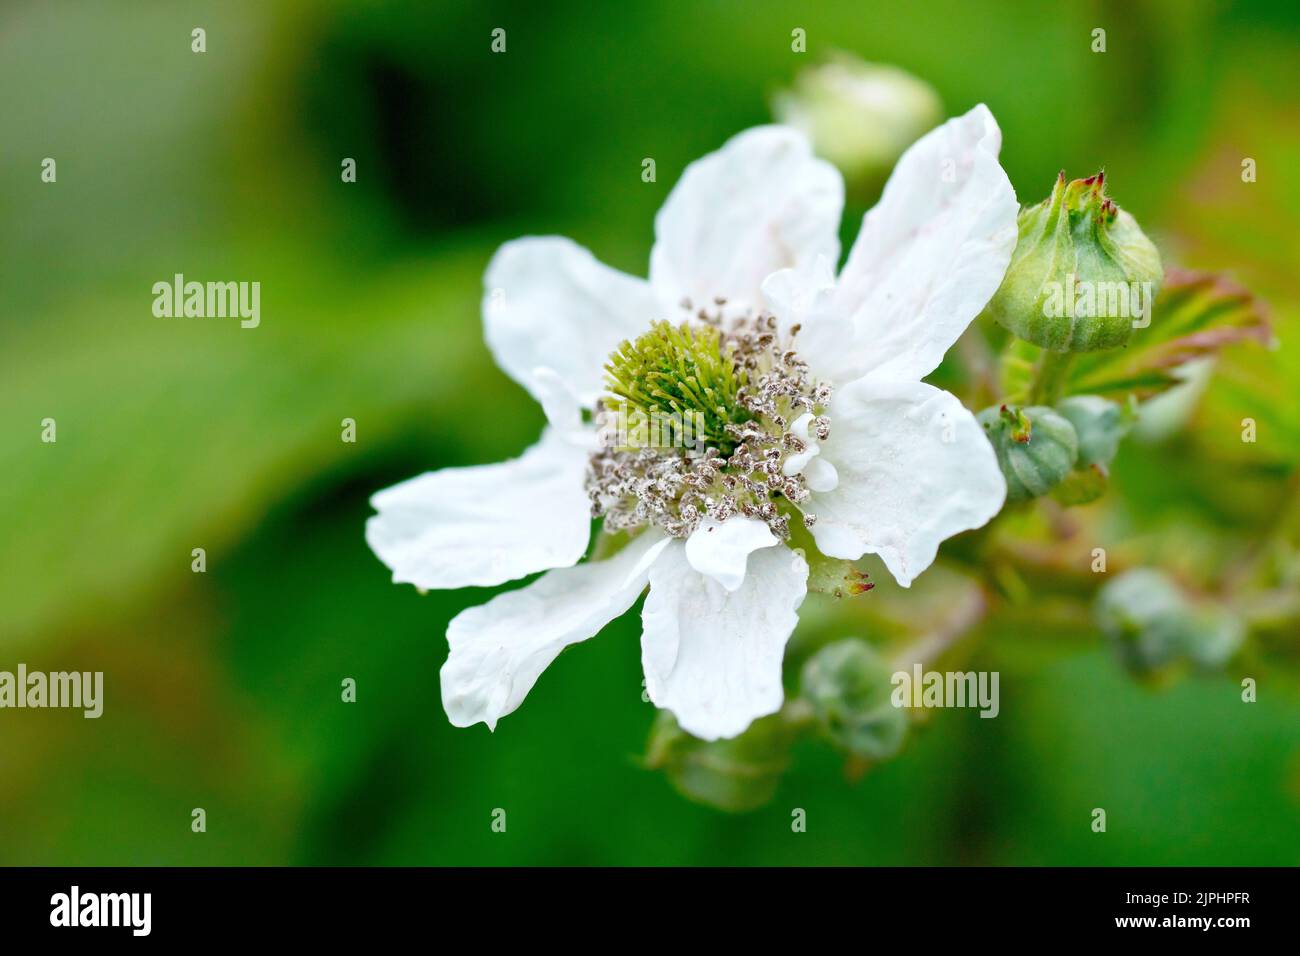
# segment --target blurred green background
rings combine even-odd
[[[106,710],[97,722],[70,711],[0,711],[0,864],[1300,864],[1300,709],[1294,633],[1214,676],[1153,689],[1129,679],[1089,622],[1033,605],[993,616],[972,659],[1003,674],[1001,718],[937,713],[898,757],[851,784],[828,748],[803,743],[772,804],[749,815],[728,815],[687,802],[639,762],[654,708],[642,702],[635,613],[562,656],[497,732],[450,727],[437,696],[448,619],[489,592],[418,593],[394,585],[362,540],[370,493],[426,469],[510,458],[537,436],[542,414],[489,360],[479,321],[480,275],[497,243],[524,233],[565,233],[617,268],[644,275],[654,214],[686,163],[768,116],[770,94],[831,48],[899,65],[935,85],[950,115],[986,101],[1004,129],[1003,162],[1023,202],[1042,199],[1059,169],[1082,177],[1105,165],[1115,198],[1141,221],[1172,263],[1226,271],[1272,303],[1280,348],[1234,347],[1180,433],[1120,451],[1112,495],[1080,513],[1093,538],[1138,563],[1164,563],[1211,590],[1295,502],[1300,433],[1300,29],[1294,3],[762,3],[135,2],[15,2],[0,13],[0,668],[104,670]],[[261,281],[262,324],[153,318],[151,285],[179,271],[194,279]],[[903,596],[889,586],[827,613],[837,636],[889,637],[947,601],[951,581],[938,569]],[[1259,703],[1241,704],[1239,679],[1259,678]],[[808,54],[790,52],[791,28],[807,29]],[[1256,418],[1260,441],[1242,444],[1239,421]],[[489,52],[492,28],[507,29],[507,54]],[[1107,808],[1108,833],[1090,831],[1092,807]],[[43,418],[58,420],[57,444],[39,442]],[[58,183],[40,182],[42,158],[57,159]],[[357,183],[340,182],[342,158],[357,159]],[[357,703],[340,702],[342,678],[357,679]],[[207,53],[190,52],[193,27],[207,29]],[[207,549],[208,573],[190,572],[194,547]],[[356,419],[358,442],[340,442],[341,419]],[[1257,159],[1258,182],[1241,182],[1240,161]],[[193,807],[207,810],[207,833],[190,832]],[[1096,26],[1109,32],[1105,55],[1089,50]],[[807,833],[790,832],[794,807],[808,811]],[[642,158],[657,160],[657,183],[641,181]],[[508,811],[507,833],[489,828],[495,807]]]

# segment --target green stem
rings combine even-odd
[[[927,668],[936,663],[948,650],[968,636],[984,619],[990,610],[989,597],[981,587],[972,593],[954,613],[934,631],[925,635],[890,655],[890,663],[897,669],[906,669],[916,662]]]
[[[1057,352],[1048,350],[1044,352],[1043,356],[1035,370],[1035,377],[1030,387],[1029,402],[1036,405],[1054,405],[1061,397],[1068,379],[1069,372],[1074,360],[1074,352]]]
[[[1281,629],[1300,621],[1300,593],[1290,589],[1283,588],[1241,597],[1229,604],[1251,628]]]

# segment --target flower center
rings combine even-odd
[[[790,537],[789,520],[796,514],[810,528],[816,517],[803,506],[813,491],[827,488],[835,470],[815,457],[829,434],[830,385],[814,381],[792,345],[799,326],[782,335],[773,316],[766,313],[724,317],[724,300],[715,300],[716,311],[696,310],[688,300],[681,305],[690,316],[676,325],[660,320],[634,342],[624,342],[606,364],[608,395],[597,404],[596,419],[603,445],[590,460],[587,484],[594,517],[603,517],[605,530],[613,533],[654,525],[674,537],[688,537],[705,517],[722,522],[737,514],[765,521],[779,539]]]
[[[748,369],[735,361],[736,343],[724,340],[721,330],[714,325],[683,323],[677,327],[662,319],[653,323],[651,329],[633,342],[624,342],[606,364],[606,383],[612,397],[603,405],[623,422],[645,427],[626,444],[631,446],[692,444],[692,438],[729,453],[736,443],[727,429],[753,418],[738,399],[748,381]],[[661,432],[652,437],[644,434],[646,429],[657,426]]]

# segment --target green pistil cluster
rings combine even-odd
[[[641,417],[680,431],[680,437],[693,438],[727,453],[736,445],[728,426],[738,426],[753,418],[740,402],[739,394],[749,380],[746,370],[736,361],[734,344],[724,346],[722,333],[716,326],[699,324],[674,325],[661,319],[634,341],[624,341],[606,363],[606,384],[613,398],[605,406],[630,418]]]
[[[788,457],[806,455],[810,442],[824,442],[829,438],[831,385],[813,380],[792,346],[798,326],[782,331],[773,316],[748,312],[724,319],[719,300],[719,313],[696,312],[688,301],[681,308],[694,316],[678,327],[660,321],[634,343],[624,343],[607,364],[611,397],[603,398],[595,413],[601,445],[590,459],[587,484],[594,517],[602,518],[604,530],[613,533],[654,526],[677,538],[688,537],[706,517],[721,523],[736,515],[764,521],[779,540],[790,538],[792,517],[810,529],[817,517],[806,507],[811,493],[798,461],[787,469]],[[643,435],[634,417],[679,418],[690,427],[684,442],[665,434],[660,420]]]

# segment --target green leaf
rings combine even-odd
[[[107,608],[143,603],[194,584],[191,549],[204,547],[209,566],[216,566],[245,533],[260,522],[265,506],[313,480],[369,467],[384,450],[415,435],[427,440],[435,411],[446,421],[471,421],[474,375],[492,374],[478,331],[479,274],[491,250],[473,246],[435,263],[420,262],[354,283],[350,291],[318,277],[319,261],[281,257],[264,267],[265,287],[277,289],[277,305],[256,330],[214,320],[159,319],[140,315],[139,296],[108,297],[61,315],[60,348],[51,352],[44,334],[13,335],[0,358],[0,423],[1,509],[7,520],[0,556],[11,571],[0,579],[0,601],[7,614],[0,645],[8,650],[60,629],[73,632]],[[503,379],[493,383],[494,413],[518,447],[537,433],[523,393],[510,390]],[[340,440],[343,418],[356,420],[359,438],[353,445]],[[57,442],[41,442],[42,420],[57,421]],[[34,329],[55,318],[48,312],[34,312]],[[462,462],[430,455],[428,466]]]
[[[1209,356],[1234,343],[1251,339],[1265,345],[1273,339],[1266,305],[1246,290],[1221,275],[1170,268],[1152,311],[1151,327],[1137,330],[1127,348],[1078,356],[1066,390],[1068,394],[1086,393],[1121,398],[1130,394],[1145,400],[1180,383],[1176,370],[1198,358]]]

